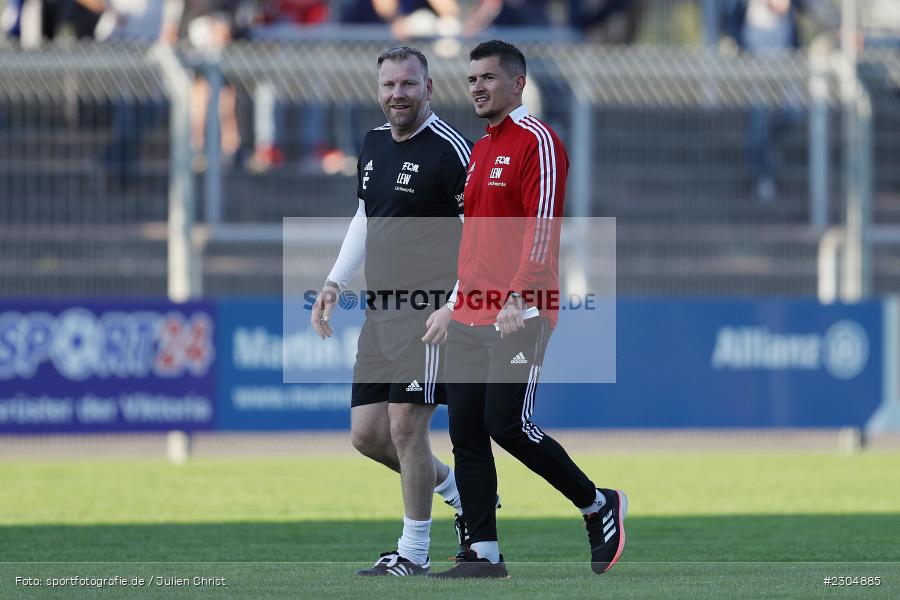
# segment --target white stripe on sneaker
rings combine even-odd
[[[609,532],[608,532],[604,539],[604,543],[609,541],[609,539],[618,531],[614,528]]]

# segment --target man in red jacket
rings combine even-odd
[[[547,342],[557,321],[559,308],[558,255],[568,162],[563,144],[548,125],[530,115],[521,102],[526,79],[525,56],[513,45],[497,40],[480,44],[470,53],[469,88],[477,115],[488,120],[487,134],[473,146],[464,193],[465,215],[458,265],[459,281],[446,343],[446,377],[450,427],[457,483],[469,531],[469,549],[453,568],[434,577],[508,577],[507,571],[499,552],[495,512],[497,477],[491,449],[491,439],[564,494],[583,514],[591,548],[591,566],[598,575],[609,569],[620,557],[626,540],[623,525],[628,500],[620,490],[598,489],[562,448],[531,420],[536,390]]]

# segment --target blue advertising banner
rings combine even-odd
[[[161,301],[131,301],[93,300],[84,302],[18,301],[0,302],[0,433],[89,432],[210,429],[214,422],[214,369],[215,349],[213,343],[215,312],[212,302],[177,304]]]
[[[219,317],[216,340],[219,356],[217,390],[218,399],[217,430],[298,429],[349,429],[350,384],[356,351],[356,343],[363,320],[362,311],[335,311],[335,324],[336,335],[327,341],[322,341],[308,325],[285,339],[283,333],[283,311],[291,309],[279,299],[223,300],[218,305]],[[283,367],[298,372],[313,372],[320,383],[283,384]],[[303,312],[301,316],[308,319],[308,312]]]
[[[363,313],[357,310],[335,311],[335,337],[324,343],[310,328],[300,328],[284,339],[283,312],[295,308],[275,298],[175,304],[162,301],[0,302],[0,433],[136,431],[183,429],[260,430],[348,429],[349,421],[350,380]],[[533,419],[544,428],[840,427],[865,425],[883,397],[883,305],[879,302],[824,306],[813,300],[745,300],[619,299],[616,309],[616,384],[539,384]],[[566,357],[576,353],[602,362],[610,358],[597,350],[594,340],[611,332],[598,321],[598,331],[561,325],[551,338],[542,379],[565,381]],[[285,366],[318,383],[283,384]],[[437,410],[434,427],[447,428],[446,410]]]
[[[882,398],[882,303],[824,306],[813,300],[690,300],[664,299],[619,299],[617,306],[616,384],[539,384],[534,419],[543,427],[663,428],[742,427],[818,427],[863,426]],[[362,313],[350,310],[334,312],[336,337],[323,343],[308,326],[282,340],[282,312],[296,309],[274,300],[220,302],[216,344],[219,350],[218,427],[224,429],[346,429],[349,424],[349,385]],[[598,331],[560,325],[551,338],[541,380],[565,381],[566,356],[577,353],[608,361],[606,354],[597,352],[594,339],[611,333],[597,320]],[[319,378],[320,384],[282,385],[282,344],[286,344],[285,360],[292,371],[306,373],[307,381]],[[446,412],[439,408],[433,426],[446,429]]]
[[[821,427],[864,426],[882,398],[882,304],[878,302],[824,306],[813,300],[746,300],[620,299],[618,306],[618,368],[616,385],[542,385],[539,389],[534,419],[543,427],[699,428],[708,427]],[[547,353],[591,352],[590,340],[583,336],[553,337]]]

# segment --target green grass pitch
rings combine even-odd
[[[866,453],[850,456],[825,453],[699,453],[575,455],[576,460],[600,485],[623,488],[629,496],[628,541],[621,563],[601,578],[590,573],[586,539],[578,514],[557,492],[505,454],[497,457],[503,507],[498,514],[502,550],[509,564],[510,580],[453,582],[424,579],[358,579],[352,573],[395,545],[400,529],[399,480],[395,474],[358,456],[320,456],[291,459],[198,459],[181,466],[147,460],[4,461],[0,467],[0,598],[328,598],[449,599],[461,597],[522,600],[526,598],[900,598],[900,453]],[[451,510],[436,500],[432,533],[433,570],[443,570],[455,550]],[[115,577],[145,579],[145,587],[48,587],[46,578]],[[880,586],[825,586],[824,577],[880,577]],[[225,578],[226,587],[194,586],[193,577]],[[155,577],[186,579],[187,586],[159,586]],[[16,576],[43,580],[43,586],[16,585]]]

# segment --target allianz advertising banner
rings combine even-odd
[[[616,384],[575,384],[541,383],[536,394],[535,419],[542,427],[618,428],[709,427],[818,427],[863,426],[882,398],[882,303],[824,306],[813,300],[695,300],[663,299],[619,299],[616,308]],[[218,427],[225,429],[345,429],[349,427],[349,385],[363,312],[357,310],[338,310],[333,313],[335,337],[324,344],[309,327],[299,328],[285,340],[282,336],[282,300],[266,301],[220,302],[217,333],[218,363]],[[564,327],[564,315],[548,346],[542,381],[565,381],[566,357],[574,353],[606,360],[594,340],[612,334],[600,320],[595,329]],[[282,384],[284,360],[293,372],[302,372],[321,383]],[[446,428],[446,411],[439,408],[433,426]]]
[[[610,385],[544,385],[538,394],[534,418],[543,427],[620,427],[624,428],[707,427],[822,427],[863,426],[882,400],[882,302],[824,306],[813,300],[744,300],[620,299],[617,306],[617,383]],[[547,352],[590,352],[590,344],[582,335],[563,339],[553,337]]]
[[[214,371],[215,349],[213,341],[215,313],[212,303],[173,304],[163,301],[88,301],[81,303],[42,301],[0,301],[0,433],[133,431],[210,429],[214,422]]]

